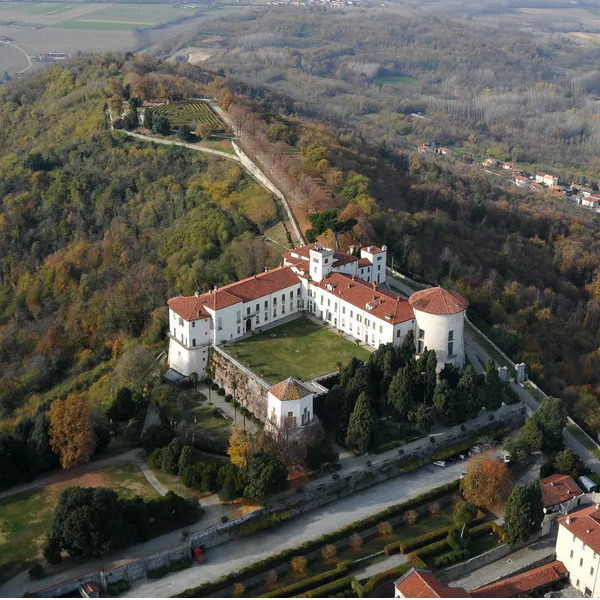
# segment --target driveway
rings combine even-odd
[[[124,595],[131,597],[169,597],[205,582],[211,581],[289,548],[297,547],[304,543],[383,510],[387,507],[404,501],[458,478],[463,467],[462,463],[455,463],[443,469],[431,466],[398,477],[351,496],[329,504],[299,516],[272,529],[257,533],[251,536],[223,544],[208,550],[208,564],[196,565],[186,570],[171,574],[158,581],[143,580],[136,584]]]

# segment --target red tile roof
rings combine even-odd
[[[360,258],[358,262],[359,269],[361,267],[365,267],[372,266],[372,262],[369,259],[365,258]]]
[[[286,262],[286,264],[293,264],[298,266],[309,259],[310,250],[315,248],[316,244],[308,244],[308,245],[297,248],[289,252],[287,252],[282,255]],[[334,258],[332,266],[335,268],[342,266],[349,263],[359,261],[359,258],[350,254],[335,250],[334,253]]]
[[[363,249],[370,254],[374,255],[377,254],[384,252],[383,248],[381,248],[374,246],[370,246]]]
[[[289,266],[277,268],[203,294],[198,297],[178,297],[170,299],[168,303],[171,309],[184,319],[190,320],[202,318],[194,315],[205,309],[218,310],[238,303],[252,301],[295,285],[299,283],[299,279]]]
[[[402,577],[395,582],[396,589],[406,598],[470,598],[471,596],[464,588],[454,587],[449,587],[440,582],[438,578],[429,570],[417,569],[413,568]]]
[[[329,292],[360,309],[365,310],[372,315],[393,324],[404,322],[414,318],[414,313],[407,300],[378,286],[374,286],[363,280],[341,273],[332,273],[319,283],[313,282],[314,285]],[[372,305],[373,309],[367,309],[367,304]]]
[[[573,478],[567,475],[555,474],[541,480],[542,500],[545,508],[549,508],[576,497],[582,495],[582,491]]]
[[[468,306],[468,301],[462,296],[456,292],[452,291],[447,291],[440,287],[426,289],[413,293],[408,300],[413,309],[432,314],[441,315],[448,315],[458,313],[465,310]]]
[[[311,394],[312,392],[305,387],[301,382],[291,377],[273,386],[269,390],[270,393],[281,401],[292,400],[298,400]]]
[[[505,579],[479,588],[471,592],[473,597],[490,598],[507,598],[521,596],[529,593],[558,581],[566,574],[567,570],[562,562],[558,561],[552,562],[511,577]]]
[[[201,297],[192,296],[190,297],[178,296],[168,300],[168,306],[178,315],[187,321],[192,321],[203,318],[209,317],[208,313],[205,309]]]
[[[599,505],[592,505],[558,519],[558,523],[566,528],[572,534],[581,540],[595,552],[600,554],[600,510],[596,507]]]

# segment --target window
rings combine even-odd
[[[255,318],[255,321],[256,325],[259,325],[259,315],[257,314]]]
[[[220,317],[218,317],[218,330],[222,330],[222,318]]]
[[[352,328],[352,324],[350,321],[349,326],[349,331],[352,332],[353,326]]]
[[[255,306],[255,312],[259,312],[260,308],[260,304],[258,302]]]
[[[368,327],[369,327],[370,323],[369,319],[367,318],[365,318],[365,326]]]
[[[582,542],[582,549],[586,550],[585,549],[585,542]]]
[[[294,291],[292,289],[290,292],[290,299],[293,299],[294,295]]]
[[[597,557],[597,555],[595,551],[593,554],[593,559],[596,559]]]
[[[328,298],[327,306],[330,307],[330,299]]]
[[[195,328],[195,321],[192,321],[192,328]]]
[[[273,306],[276,306],[277,304],[277,298],[273,298]]]
[[[449,357],[453,356],[453,342],[448,342],[448,355]]]
[[[183,326],[183,319],[181,318],[179,318],[179,325],[182,326]]]
[[[318,263],[319,261],[319,259],[318,258],[314,258],[311,260],[315,263]]]
[[[285,294],[282,294],[282,302],[285,302],[286,298]]]
[[[282,315],[285,314],[285,305],[282,305],[281,309],[281,313]]]
[[[573,541],[572,539],[573,542],[576,541],[576,537],[577,536],[573,535]]]
[[[401,331],[399,330],[397,330],[396,335],[397,338],[400,338]]]
[[[192,341],[192,346],[196,346],[196,340],[195,337]]]
[[[247,315],[251,314],[250,313],[250,309],[251,311],[250,307],[247,307]]]
[[[264,304],[264,308],[267,309],[268,309],[268,301],[265,301]]]
[[[353,318],[353,310],[350,310],[350,318]]]
[[[323,301],[324,299],[322,294],[320,298],[320,303],[323,304]]]
[[[342,314],[345,314],[345,306],[343,306],[342,309]]]
[[[358,323],[361,323],[362,321],[362,317],[361,315],[357,315],[357,317],[356,318]]]
[[[276,318],[277,316],[277,311],[275,307],[273,310],[273,318]]]
[[[448,336],[448,341],[453,341],[453,332],[454,334],[453,330],[451,331],[449,331]]]
[[[590,575],[593,575],[594,573],[594,569],[592,566],[590,569]]]
[[[325,264],[328,264],[329,260],[328,258],[325,258],[324,261]]]
[[[346,319],[342,318],[341,323],[342,323],[342,327],[345,327],[345,320]]]
[[[374,331],[376,328],[376,324],[374,320],[372,323],[372,327]]]
[[[580,558],[579,566],[582,567],[583,565],[583,558]]]
[[[576,582],[576,586],[578,589],[580,585],[580,581],[578,578]]]
[[[378,265],[378,271],[381,271],[381,265]]]
[[[334,309],[336,312],[338,307],[337,305],[337,301],[334,305]]]
[[[237,333],[239,336],[240,332],[240,326],[237,326]]]
[[[379,328],[379,333],[382,334],[382,325],[380,325]]]
[[[268,319],[268,312],[265,312],[264,315],[264,321],[266,322]]]
[[[177,333],[176,328],[174,328],[173,333],[174,337],[177,338]]]
[[[292,312],[293,310],[293,301],[290,301],[289,307],[289,311]]]
[[[572,549],[570,552],[570,558],[573,558],[574,552]]]
[[[173,314],[173,319],[176,320],[177,320],[177,316],[174,312]]]
[[[238,310],[236,316],[236,323],[240,323],[241,321],[241,312],[242,311]]]

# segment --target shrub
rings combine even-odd
[[[216,383],[214,382],[210,384],[210,386],[211,390],[216,391],[218,390],[220,386]]]
[[[367,460],[366,463],[366,467],[370,468],[372,466],[372,462],[371,460]]]
[[[221,387],[220,387],[217,392],[217,395],[221,396],[225,396],[225,389]]]
[[[266,573],[265,578],[265,585],[268,587],[272,586],[276,583],[278,579],[278,575],[276,571],[275,570],[271,570]]]
[[[130,589],[130,585],[128,581],[123,579],[108,585],[107,590],[107,597],[115,597]]]
[[[332,479],[335,481],[339,480],[339,475],[338,473],[335,473],[332,475]]]
[[[418,520],[418,513],[414,510],[408,510],[404,515],[404,521],[409,525],[415,525]]]
[[[362,597],[371,597],[371,595],[383,582],[390,580],[394,580],[402,576],[411,568],[411,564],[403,564],[399,566],[388,570],[371,577],[363,587],[362,592]]]
[[[347,561],[339,564],[335,569],[321,573],[312,576],[265,594],[261,597],[294,597],[310,589],[313,595],[315,585],[324,584],[329,581],[336,580],[347,573],[349,564],[353,561]]]
[[[430,504],[429,504],[427,508],[430,514],[430,515],[434,517],[439,515],[441,511],[441,506],[439,502],[434,502]]]
[[[299,596],[301,598],[323,598],[330,597],[340,590],[343,590],[357,581],[353,576],[347,576],[345,577],[328,583],[304,593]]]
[[[233,585],[232,592],[232,597],[237,598],[243,597],[245,592],[245,586],[241,583],[236,583]]]
[[[291,565],[292,569],[295,574],[305,574],[307,569],[308,562],[306,558],[302,556],[297,556],[291,559]]]
[[[36,579],[41,578],[44,574],[44,570],[43,565],[39,563],[35,563],[29,568],[28,573],[30,578],[32,579]]]
[[[232,403],[233,399],[233,396],[231,394],[227,394],[225,397],[225,401],[228,403]]]
[[[437,568],[441,568],[449,566],[465,560],[469,558],[471,554],[467,548],[462,549],[457,549],[439,556],[434,559],[434,566]]]
[[[221,522],[224,523],[228,522],[229,520],[229,518],[225,515],[224,514],[221,518]]]
[[[363,541],[361,535],[356,532],[355,531],[349,539],[349,548],[356,551],[361,549],[363,545]]]
[[[387,521],[383,521],[377,524],[377,531],[379,536],[384,537],[391,536],[392,534],[392,528],[391,524]]]
[[[321,556],[324,561],[333,561],[337,559],[337,547],[333,544],[328,544],[321,550]]]

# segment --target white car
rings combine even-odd
[[[446,462],[442,460],[438,460],[433,462],[433,465],[443,468],[447,467],[446,466]]]

